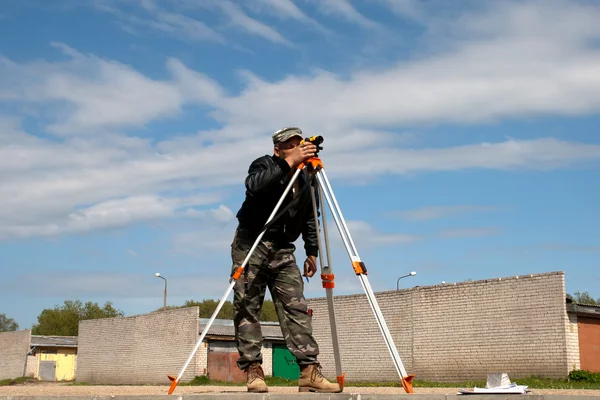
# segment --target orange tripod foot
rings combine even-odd
[[[413,393],[412,381],[415,376],[413,375],[408,375],[406,378],[402,379],[402,385],[407,393]]]
[[[172,394],[176,387],[179,381],[174,377],[170,375],[168,375],[168,379],[172,382],[168,392],[169,395]]]
[[[343,373],[342,376],[338,376],[336,377],[337,383],[338,383],[341,390],[343,391],[344,387],[346,373]]]

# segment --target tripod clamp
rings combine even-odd
[[[306,168],[310,175],[314,175],[315,174],[324,168],[323,164],[320,158],[316,155],[302,163],[297,167],[300,171]],[[368,273],[366,266],[363,261],[359,260],[352,260],[352,266],[357,276],[358,275],[367,275]],[[327,276],[327,287],[326,285],[325,279],[323,280],[324,288],[333,287],[333,274]],[[320,144],[323,140],[321,136],[314,136],[308,139],[304,139],[307,141],[314,141]],[[319,148],[322,150],[322,147]]]

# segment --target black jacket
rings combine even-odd
[[[274,155],[265,155],[253,161],[250,166],[245,180],[246,194],[245,200],[237,214],[240,229],[250,232],[255,239],[261,232],[288,184],[293,173],[287,162]],[[294,243],[302,235],[306,255],[318,256],[318,239],[310,191],[306,175],[304,170],[298,177],[300,192],[298,202],[271,224],[262,239],[272,240],[282,244]],[[277,215],[293,200],[291,189],[278,210]],[[318,183],[314,178],[311,184],[316,188]],[[316,195],[317,211],[319,204]]]

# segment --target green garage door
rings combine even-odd
[[[273,344],[273,377],[279,377],[291,380],[297,380],[300,375],[300,370],[295,357],[287,348],[284,344]]]

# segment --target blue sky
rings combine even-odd
[[[397,278],[414,270],[418,275],[400,281],[401,288],[554,271],[565,271],[567,292],[584,291],[600,298],[599,238],[600,106],[600,5],[590,1],[527,1],[261,0],[246,1],[136,0],[7,0],[0,7],[0,310],[25,328],[30,328],[41,311],[70,299],[100,302],[110,301],[129,316],[161,308],[163,281],[153,275],[158,271],[169,280],[169,305],[179,305],[188,299],[220,298],[227,287],[235,216],[243,198],[243,181],[250,161],[272,151],[271,132],[285,126],[300,126],[307,135],[322,134],[325,138],[322,160],[376,291],[394,290]],[[337,294],[362,293],[329,214]],[[317,279],[305,285],[308,298],[325,295]],[[298,261],[305,258],[299,241]]]

